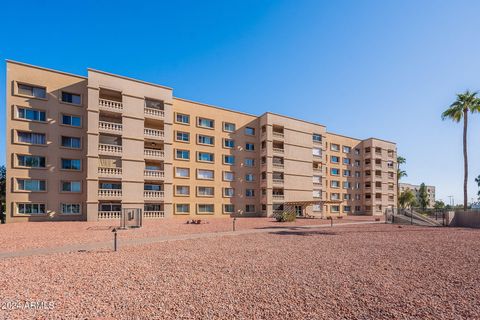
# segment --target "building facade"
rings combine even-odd
[[[399,183],[399,189],[400,193],[405,192],[403,191],[411,190],[414,194],[418,203],[420,203],[420,185],[417,185],[405,183]],[[432,186],[426,185],[426,187],[428,198],[428,203],[427,208],[433,208],[435,204],[436,199],[435,192],[435,186]]]
[[[171,88],[91,69],[85,77],[7,60],[7,162],[7,222],[24,221],[87,220],[116,219],[120,217],[122,208],[141,208],[145,218],[214,216],[218,217],[234,215],[253,216],[270,216],[283,209],[286,203],[302,202],[315,204],[295,207],[298,214],[320,216],[351,214],[377,215],[396,203],[396,143],[373,138],[361,140],[328,132],[325,126],[268,112],[258,116],[221,108],[174,97]]]

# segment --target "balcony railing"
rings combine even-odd
[[[144,155],[146,158],[150,158],[159,160],[163,160],[165,156],[164,151],[165,150],[149,149],[144,149]]]
[[[120,112],[123,110],[123,106],[122,102],[115,101],[104,99],[99,99],[99,107],[107,110]]]
[[[165,113],[164,110],[160,110],[158,109],[145,107],[144,110],[145,115],[161,118],[163,118],[165,117]]]
[[[320,181],[313,181],[313,185],[317,186],[321,186],[322,184],[322,182]]]
[[[98,218],[101,219],[117,219],[121,218],[121,211],[99,211],[98,214]]]
[[[99,153],[111,155],[121,155],[122,151],[122,146],[117,145],[103,144],[99,144],[98,151],[99,149]]]
[[[284,153],[284,149],[282,148],[275,148],[274,146],[273,151],[275,153],[279,153],[283,154]]]
[[[313,167],[313,171],[318,172],[322,172],[322,168],[318,167]]]
[[[277,163],[273,162],[273,167],[278,168],[284,168],[284,164],[282,163]]]
[[[272,195],[273,200],[284,200],[284,195],[274,195],[276,194]]]
[[[149,199],[160,199],[164,198],[164,191],[163,191],[145,190],[144,193],[144,198]]]
[[[284,133],[278,132],[273,131],[273,137],[279,138],[283,139],[284,137]]]
[[[122,196],[122,190],[120,189],[99,189],[98,192],[98,196],[102,198],[121,198]]]
[[[277,179],[273,178],[272,181],[273,179],[273,184],[282,184],[284,183],[284,179]]]
[[[163,170],[159,170],[145,169],[144,172],[144,176],[150,178],[164,178],[164,172]]]
[[[145,137],[149,138],[162,139],[164,138],[164,131],[162,130],[148,128],[144,128],[144,133]]]
[[[115,177],[121,177],[122,173],[122,168],[101,167],[98,167],[98,174],[102,176]]]
[[[123,129],[123,125],[120,123],[116,123],[103,121],[99,121],[99,131],[110,133],[121,133]]]
[[[144,211],[144,218],[164,218],[165,214],[164,211]]]

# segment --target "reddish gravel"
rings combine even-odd
[[[448,228],[428,228],[377,224],[373,225],[342,226],[304,230],[291,230],[266,233],[180,241],[125,248],[118,252],[87,252],[0,260],[0,267],[3,273],[0,279],[0,302],[29,300],[54,301],[54,308],[50,311],[14,310],[0,312],[0,318],[17,319],[41,318],[56,319],[94,318],[113,319],[371,319],[480,319],[480,313],[480,251],[480,230]]]
[[[55,247],[96,242],[112,241],[111,229],[120,225],[112,221],[104,221],[102,222],[50,222],[28,223],[16,223],[0,225],[0,252],[9,252],[37,248]],[[232,218],[222,218],[202,219],[207,224],[193,225],[186,224],[187,219],[177,219],[146,220],[143,227],[139,229],[130,229],[121,235],[124,239],[147,238],[169,235],[174,235],[198,233],[228,231],[232,230]],[[236,222],[236,229],[241,230],[267,227],[272,226],[297,226],[308,225],[329,224],[330,220],[314,219],[298,219],[294,222],[288,223],[279,223],[270,218],[238,218]],[[342,219],[335,219],[334,224],[362,221],[374,221],[374,217],[358,216],[353,216]]]

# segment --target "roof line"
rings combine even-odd
[[[141,80],[116,74],[91,68],[87,68],[87,71],[91,71],[99,73],[106,75],[115,77],[127,80],[136,82],[153,86],[158,87],[169,90],[172,90],[173,92],[173,88],[167,86],[161,85],[154,83]]]
[[[298,121],[310,124],[323,127],[326,128],[326,126],[318,123],[313,123],[315,122],[308,121],[301,119],[289,116],[283,115],[276,113],[268,111],[266,112],[265,112],[259,117],[266,115],[264,114],[269,114],[278,116],[282,117],[287,118]]]
[[[88,77],[75,74],[61,71],[53,69],[42,67],[39,66],[26,63],[8,59],[5,59],[6,63],[10,63],[28,67],[35,68],[41,70],[57,73],[65,75],[72,76],[84,79],[88,79]]]
[[[249,116],[257,118],[260,116],[244,112],[217,106],[200,102],[195,101],[183,98],[175,97],[174,95],[173,99],[190,103],[192,103],[204,106],[218,109],[226,111],[232,112]]]

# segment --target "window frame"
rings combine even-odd
[[[175,116],[174,119],[175,123],[185,125],[190,125],[190,120],[191,118],[189,114],[187,114],[179,112],[175,112]],[[182,117],[185,116],[188,118],[188,121],[186,122],[179,121],[177,117],[180,116]]]
[[[59,123],[60,125],[68,127],[77,128],[83,128],[83,120],[81,115],[77,115],[65,113],[60,113],[59,118],[60,116]],[[65,116],[72,118],[74,117],[80,119],[80,124],[81,125],[77,126],[71,124],[67,124],[63,122]]]
[[[183,149],[175,148],[174,153],[174,158],[175,160],[184,161],[190,161],[190,150],[186,149]],[[178,151],[185,152],[187,152],[188,156],[188,158],[182,158],[178,157],[177,153]]]
[[[197,170],[196,168],[196,179],[199,180],[204,180],[211,181],[215,180],[215,170],[205,169],[198,168]],[[200,178],[199,176],[199,172],[201,171],[208,171],[212,173],[212,177],[210,178]]]
[[[223,122],[222,124],[222,128],[224,132],[227,132],[232,133],[236,131],[236,125],[235,123],[227,122]],[[235,129],[231,130],[226,129],[226,125],[233,125]]]
[[[44,109],[40,108],[27,107],[25,106],[15,105],[14,108],[13,118],[16,120],[30,122],[40,123],[44,123],[45,124],[49,122],[48,113],[48,111]],[[33,112],[44,113],[45,119],[46,120],[40,120],[24,118],[20,117],[19,112],[20,114],[20,109],[31,111]]]
[[[14,166],[12,166],[16,168],[33,169],[47,169],[47,157],[38,155],[33,155],[27,154],[17,153],[15,154],[14,155]],[[45,166],[44,167],[24,166],[20,165],[19,158],[19,156],[30,157],[34,157],[43,158]]]
[[[37,85],[29,83],[19,81],[15,81],[14,88],[14,94],[21,97],[25,97],[30,98],[47,101],[48,99],[48,94],[47,87],[45,86]],[[20,87],[21,85],[31,87],[32,89],[32,95],[24,94],[25,93],[20,93]],[[39,88],[44,90],[45,92],[45,97],[38,97],[34,95],[34,88]]]
[[[47,204],[44,202],[15,202],[14,207],[14,216],[44,216],[48,215],[48,211]],[[35,205],[39,206],[39,207],[43,205],[44,207],[44,213],[20,213],[19,206],[20,205]]]
[[[67,91],[60,90],[59,98],[59,102],[65,104],[76,106],[82,106],[83,104],[83,97],[81,93],[75,93]],[[78,96],[81,102],[77,103],[66,101],[63,100],[63,95],[64,93],[67,94],[74,96]],[[72,100],[73,102],[73,99]]]
[[[59,211],[61,215],[72,216],[81,215],[82,213],[82,204],[80,203],[69,203],[61,202],[60,205]],[[79,207],[79,212],[77,213],[65,213],[64,210],[64,205],[71,205],[69,206],[78,205]]]
[[[196,123],[197,127],[206,129],[213,130],[215,129],[215,120],[213,119],[198,116],[197,118],[196,116]],[[207,120],[212,122],[212,126],[207,126],[201,125],[201,120]]]

